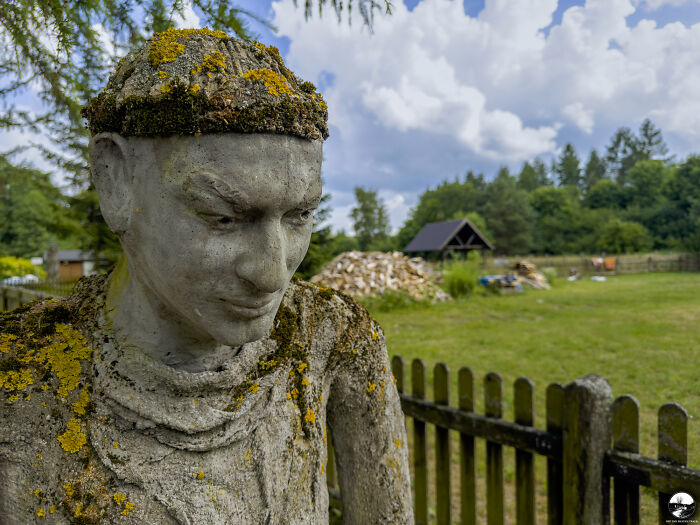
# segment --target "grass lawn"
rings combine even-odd
[[[684,406],[691,417],[688,427],[689,466],[700,469],[700,292],[700,274],[684,273],[620,275],[601,283],[585,280],[577,282],[559,281],[551,291],[528,290],[522,294],[502,296],[480,296],[438,305],[409,307],[388,312],[371,312],[383,327],[390,355],[402,355],[407,361],[407,385],[410,385],[410,361],[419,356],[431,369],[438,361],[448,364],[452,373],[452,401],[456,403],[456,374],[461,365],[472,367],[480,384],[487,371],[498,371],[504,378],[504,416],[512,421],[512,384],[517,377],[526,376],[535,382],[536,427],[544,428],[545,387],[552,382],[567,383],[586,374],[600,374],[610,382],[614,395],[631,394],[640,402],[641,454],[656,458],[656,414],[662,403],[676,402]],[[483,413],[483,393],[478,393],[478,412]],[[432,369],[429,374],[429,389],[432,393]]]

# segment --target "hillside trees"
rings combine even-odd
[[[389,249],[391,244],[390,237],[390,228],[388,216],[383,200],[379,198],[376,190],[368,189],[357,186],[353,190],[358,204],[351,210],[351,216],[356,239],[359,249],[363,251],[379,250],[383,251]]]

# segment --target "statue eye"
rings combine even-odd
[[[223,225],[228,224],[230,223],[232,219],[229,217],[221,217],[220,219],[219,217],[218,223]]]
[[[313,219],[313,210],[306,209],[304,210],[295,210],[287,214],[286,217],[288,221],[296,225],[301,226],[306,225],[309,221]]]

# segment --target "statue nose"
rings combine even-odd
[[[236,270],[238,277],[251,285],[258,291],[266,293],[273,293],[283,288],[287,283],[288,279],[286,261],[286,243],[279,223],[266,223],[251,233],[250,249],[239,263]]]

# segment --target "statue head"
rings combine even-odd
[[[301,81],[285,66],[276,48],[230,38],[220,31],[200,30],[170,30],[155,35],[143,46],[121,59],[105,90],[84,109],[92,136],[90,144],[91,171],[105,221],[120,239],[127,262],[131,312],[121,312],[127,325],[142,323],[140,339],[149,339],[148,330],[172,331],[174,338],[207,346],[207,342],[234,347],[266,337],[289,281],[306,253],[313,224],[313,213],[321,197],[322,142],[327,136],[325,104],[311,83]],[[162,344],[162,338],[152,335],[153,344]]]

